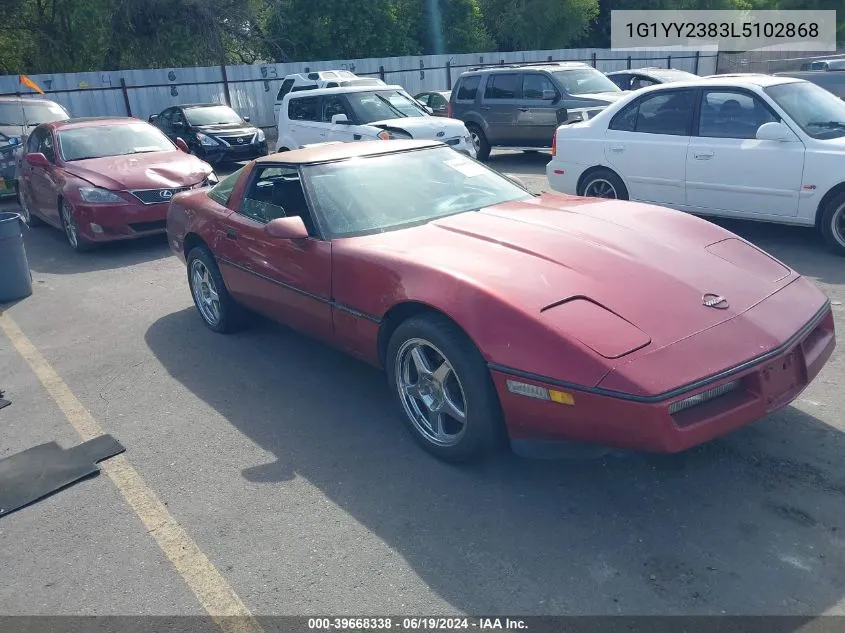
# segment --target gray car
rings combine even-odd
[[[533,151],[550,149],[557,125],[588,119],[626,94],[601,72],[589,65],[578,62],[547,62],[540,64],[526,64],[476,68],[461,74],[451,92],[449,115],[464,122],[471,135],[479,160],[485,160],[493,147]]]
[[[16,175],[21,157],[22,149],[31,130],[41,124],[70,118],[70,114],[59,104],[42,98],[12,97],[0,97],[0,196],[15,193]]]

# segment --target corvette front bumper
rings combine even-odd
[[[782,335],[780,344],[769,347],[762,355],[711,372],[707,363],[701,363],[702,373],[679,387],[660,390],[661,380],[692,378],[696,363],[680,362],[705,349],[739,347],[737,343],[759,334],[763,324],[778,324],[766,332],[772,337],[790,326],[789,319],[755,319],[754,311],[770,312],[778,307],[770,304],[771,297],[744,315],[631,363],[657,388],[651,393],[632,388],[627,393],[613,389],[618,384],[634,385],[631,381],[614,380],[613,373],[596,388],[579,387],[496,366],[490,367],[512,442],[578,442],[645,451],[671,453],[683,451],[753,422],[792,402],[818,374],[830,357],[836,345],[833,315],[828,302],[808,321],[791,325],[791,334]],[[571,404],[533,398],[510,392],[507,380],[516,381],[571,395]],[[795,299],[787,292],[781,299]],[[801,294],[801,283],[794,291]]]

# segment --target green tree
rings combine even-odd
[[[415,26],[412,35],[422,54],[440,54],[451,53],[456,54],[492,50],[493,43],[486,29],[480,0],[408,0],[407,12],[412,18],[412,22]]]
[[[581,37],[598,15],[599,9],[598,0],[482,0],[481,4],[487,29],[493,38],[497,50],[504,51],[555,49],[565,48]]]

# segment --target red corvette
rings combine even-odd
[[[316,146],[257,159],[208,190],[181,193],[173,198],[166,225],[172,250],[186,263],[194,302],[207,327],[221,333],[238,327],[246,307],[327,342],[374,365],[384,367],[403,416],[415,437],[433,454],[448,460],[473,459],[507,438],[518,452],[528,452],[547,442],[577,441],[657,452],[679,452],[751,422],[791,402],[820,371],[835,347],[834,321],[828,300],[812,283],[736,235],[697,217],[651,205],[548,194],[534,196],[507,178],[439,143],[392,140]]]
[[[40,125],[28,136],[19,182],[19,200],[24,220],[33,225],[41,221],[63,230],[71,247],[80,252],[99,242],[128,239],[165,232],[167,210],[173,193],[217,183],[211,166],[187,153],[187,146],[177,147],[160,131],[146,122],[131,118],[73,119]]]

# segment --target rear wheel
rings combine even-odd
[[[229,333],[237,331],[244,325],[245,315],[244,309],[233,300],[227,290],[223,279],[212,253],[204,246],[197,246],[188,253],[187,260],[188,282],[195,305],[203,321],[208,328],[217,333]]]
[[[845,192],[834,197],[823,209],[820,221],[820,229],[824,240],[829,249],[838,255],[845,256]]]
[[[66,200],[62,200],[60,204],[60,217],[63,229],[67,240],[72,249],[77,252],[86,252],[91,250],[95,246],[80,233],[79,227],[72,208]]]
[[[392,335],[388,347],[386,361],[389,384],[397,400],[404,419],[414,437],[424,449],[441,459],[452,462],[466,462],[482,458],[501,445],[505,435],[498,398],[484,360],[472,342],[448,319],[433,313],[411,318],[400,325]]]
[[[31,227],[42,225],[43,221],[33,215],[23,193],[21,192],[19,183],[16,183],[15,187],[17,200],[20,210],[20,214],[26,223]]]
[[[611,170],[605,169],[597,169],[586,176],[582,181],[579,188],[578,195],[588,197],[627,200],[629,194],[624,184],[619,176]]]
[[[483,161],[489,157],[491,149],[489,144],[483,131],[476,123],[468,123],[466,126],[469,132],[476,154],[477,159]]]

